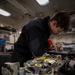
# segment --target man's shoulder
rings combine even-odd
[[[43,24],[43,19],[41,18],[35,18],[31,20],[27,25],[28,29],[30,27],[41,27]]]
[[[48,15],[47,17],[41,18],[35,18],[30,21],[30,22],[34,23],[43,24],[47,21],[47,23],[50,18]]]
[[[50,18],[48,17],[44,17],[46,18],[35,18],[31,20],[30,21],[26,26],[27,29],[34,27],[36,27],[43,28],[46,20]]]
[[[41,18],[35,18],[30,21],[32,23],[41,23],[43,19]]]

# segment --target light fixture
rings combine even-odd
[[[35,0],[42,6],[47,5],[49,2],[49,0]]]
[[[10,16],[11,14],[8,12],[2,9],[0,9],[0,15],[6,16]]]

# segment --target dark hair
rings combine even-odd
[[[61,11],[62,12],[58,12],[53,15],[50,20],[56,20],[57,22],[57,27],[64,28],[64,32],[65,32],[69,29],[70,21],[70,17],[69,13]]]

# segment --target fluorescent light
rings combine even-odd
[[[43,5],[47,5],[49,2],[49,0],[36,0],[39,4],[43,6]]]
[[[4,16],[10,16],[11,14],[6,11],[2,9],[0,9],[0,14]]]

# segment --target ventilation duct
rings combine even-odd
[[[17,8],[21,10],[23,13],[23,14],[27,14],[28,13],[27,9],[20,4],[20,3],[15,0],[6,0]]]

